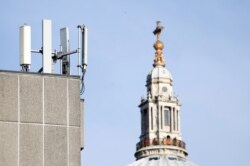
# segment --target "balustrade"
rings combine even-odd
[[[175,146],[185,149],[186,147],[185,142],[182,141],[177,139],[176,138],[172,139],[168,137],[167,138],[161,139],[153,138],[155,139],[148,139],[146,138],[138,143],[137,142],[136,149],[139,150],[141,148],[150,146],[165,145],[171,146]]]

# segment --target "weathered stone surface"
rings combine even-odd
[[[17,166],[18,160],[18,127],[17,123],[0,123],[0,165],[3,166]]]
[[[62,124],[66,125],[67,123],[67,79],[63,78],[47,77],[45,77],[44,80],[44,99],[45,123],[48,124]]]
[[[82,99],[80,103],[81,118],[79,119],[81,119],[80,122],[81,120],[80,124],[81,122],[80,128],[80,132],[81,142],[81,146],[80,144],[81,148],[84,148],[84,117],[83,119],[84,115],[84,102]]]
[[[43,97],[42,99],[43,91],[43,81],[42,77],[35,76],[31,75],[22,75],[24,76],[20,76],[20,116],[21,122],[31,122],[42,123],[43,117]]]
[[[80,108],[80,95],[79,86],[80,88],[79,80],[71,79],[69,79],[69,111],[69,125],[74,126],[78,126],[79,128],[80,124],[81,115]]]
[[[0,120],[7,121],[17,121],[18,119],[18,76],[13,74],[0,73]]]
[[[80,164],[80,128],[78,127],[70,127],[69,130],[69,166],[79,166]]]
[[[0,70],[0,166],[55,166],[80,166],[80,156],[81,140],[83,139],[81,131],[82,131],[83,117],[82,113],[83,106],[80,102],[80,97],[79,93],[80,89],[80,81],[77,77],[65,76],[50,74],[26,73],[21,72],[5,71]]]
[[[43,127],[42,125],[26,124],[21,124],[20,127],[20,166],[43,166]]]
[[[46,125],[45,128],[45,133],[44,144],[45,166],[67,166],[68,161],[67,148],[67,127],[57,126]]]

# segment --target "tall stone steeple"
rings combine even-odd
[[[155,56],[153,64],[153,68],[147,77],[146,83],[147,91],[147,99],[142,99],[139,106],[141,114],[141,130],[140,141],[137,143],[135,156],[137,160],[150,156],[160,155],[169,156],[174,156],[180,159],[185,159],[188,154],[185,148],[185,144],[182,139],[181,135],[180,116],[180,103],[176,96],[174,96],[173,89],[173,81],[172,77],[170,73],[165,67],[165,62],[163,54],[164,43],[160,39],[160,34],[164,28],[160,24],[160,22],[157,22],[157,26],[153,33],[157,36],[156,41],[153,46],[155,50]]]

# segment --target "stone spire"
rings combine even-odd
[[[157,36],[157,40],[154,45],[155,50],[156,50],[154,62],[154,67],[148,75],[146,83],[147,91],[147,99],[142,99],[139,106],[141,114],[141,130],[140,141],[137,143],[135,156],[137,160],[150,156],[159,155],[169,155],[184,159],[187,155],[185,148],[185,144],[182,140],[180,129],[180,105],[179,101],[173,92],[173,84],[172,77],[170,73],[165,67],[164,57],[162,51],[165,45],[160,40],[160,34],[163,28],[160,24],[160,22],[157,22],[157,26],[153,33]]]

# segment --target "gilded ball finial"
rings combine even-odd
[[[153,46],[155,50],[163,50],[164,46],[163,42],[159,40],[157,40]]]

